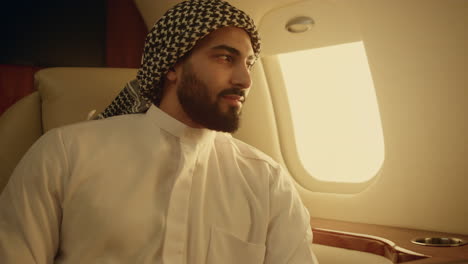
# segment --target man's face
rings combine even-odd
[[[249,35],[242,29],[234,27],[227,27],[216,30],[198,42],[191,54],[181,65],[181,74],[177,88],[177,95],[184,112],[195,122],[208,129],[226,132],[235,132],[239,126],[239,119],[243,105],[251,85],[250,70],[255,61]]]

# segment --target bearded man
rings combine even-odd
[[[51,130],[35,143],[18,165],[0,199],[0,263],[44,264],[115,263],[317,263],[310,249],[312,238],[308,214],[288,176],[278,163],[259,151],[231,137],[230,133],[238,128],[241,111],[251,85],[250,70],[259,55],[260,43],[254,23],[245,13],[223,1],[193,0],[180,3],[171,9],[157,22],[147,37],[141,67],[136,80],[129,82],[112,103],[94,120]]]

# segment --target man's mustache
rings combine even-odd
[[[218,95],[220,97],[227,95],[236,95],[241,96],[245,98],[245,89],[233,88],[229,88],[231,89],[226,89],[220,92]]]

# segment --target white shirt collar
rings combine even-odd
[[[179,138],[183,141],[195,144],[204,144],[212,142],[216,134],[215,131],[203,128],[201,129],[197,128],[193,128],[188,126],[176,119],[171,116],[154,105],[151,106],[146,113],[146,116],[156,125],[167,132]]]

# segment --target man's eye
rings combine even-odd
[[[229,55],[220,55],[219,58],[223,60],[228,62],[232,62],[233,61],[233,57]]]

